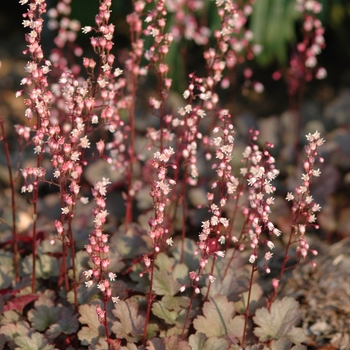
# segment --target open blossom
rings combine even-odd
[[[118,303],[120,301],[120,297],[118,295],[117,297],[113,297],[111,298],[113,303]]]
[[[90,281],[84,282],[86,287],[88,288],[92,286],[94,282],[91,280]]]
[[[168,238],[166,241],[167,245],[172,246],[173,246],[174,241],[173,241],[172,237]]]

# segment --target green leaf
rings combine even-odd
[[[29,335],[32,331],[29,324],[23,321],[19,321],[15,323],[9,323],[0,327],[0,334],[3,334],[8,342],[14,341],[15,338],[19,336],[25,336]]]
[[[223,279],[220,276],[214,275],[217,276],[215,280],[211,285],[209,293],[209,296],[214,296],[219,294],[227,297],[229,301],[238,301],[242,293],[248,290],[249,286],[249,279],[243,271],[235,271],[231,270]],[[207,293],[208,286],[204,286],[201,290],[202,295],[206,295]]]
[[[79,322],[88,326],[83,328],[78,332],[78,337],[84,346],[85,345],[96,344],[99,340],[100,337],[105,339],[105,330],[98,319],[96,311],[96,305],[85,305],[80,306],[78,311],[81,316],[79,318]]]
[[[203,308],[203,315],[198,316],[193,322],[193,326],[197,331],[205,334],[208,338],[213,337],[217,337],[219,338],[224,336],[230,338],[232,343],[234,342],[234,338],[239,338],[243,335],[244,322],[244,318],[241,316],[234,317],[235,311],[233,302],[229,302],[225,296],[219,295],[214,297],[210,297],[210,301],[205,302]]]
[[[190,282],[188,273],[189,273],[188,267],[184,264],[177,264],[172,272],[174,279],[178,280],[178,281],[182,284],[180,285],[187,284]]]
[[[115,333],[119,339],[125,339],[130,342],[137,342],[142,338],[145,321],[145,317],[143,313],[139,313],[138,307],[138,303],[130,298],[125,301],[121,301],[117,304],[114,305],[112,312],[119,320],[114,322],[111,329],[113,333]]]
[[[116,233],[111,236],[110,243],[110,247],[115,247],[123,258],[134,258],[146,253],[150,251],[151,247],[151,241],[145,230],[136,224],[129,225],[126,231],[124,226],[120,227]]]
[[[133,343],[127,343],[127,345],[125,346],[123,346],[119,349],[122,350],[138,350],[137,346]]]
[[[198,248],[198,247],[197,243],[190,239],[186,238],[185,237],[184,246],[184,258],[183,263],[187,266],[189,271],[195,271],[198,269],[199,265],[199,257],[194,255],[194,250],[195,252]],[[181,240],[176,240],[174,244],[174,247],[172,252],[175,259],[178,263],[180,262],[181,258],[182,244]]]
[[[83,272],[89,269],[89,263],[91,260],[86,250],[79,250],[75,255],[75,262],[76,280],[77,282],[81,281],[81,277]],[[69,278],[73,280],[73,270],[69,268],[68,274]]]
[[[152,308],[152,313],[156,316],[160,318],[165,321],[165,323],[172,325],[174,325],[178,316],[178,311],[171,311],[167,308],[165,303],[164,303],[160,301],[158,302],[153,303]]]
[[[98,290],[97,285],[96,282],[94,285],[88,288],[83,284],[79,285],[79,286],[77,290],[77,300],[79,305],[90,303],[93,299],[99,292],[99,288]],[[67,294],[67,300],[72,304],[74,304],[74,291],[70,290]]]
[[[182,309],[187,309],[187,308],[189,304],[190,300],[188,297],[184,296],[165,296],[162,298],[162,302],[166,305],[167,309],[172,310],[174,310],[178,312]]]
[[[19,336],[15,338],[15,342],[18,347],[16,347],[16,350],[55,350],[54,346],[49,344],[42,334],[38,333],[35,333],[30,336]]]
[[[60,335],[61,333],[68,334],[72,334],[77,332],[79,327],[78,316],[78,314],[74,313],[74,309],[67,307],[62,307],[60,311],[59,319],[57,323],[51,325],[46,334],[49,338],[53,339]]]
[[[285,297],[281,300],[277,300],[271,304],[270,312],[267,308],[262,308],[257,310],[253,320],[258,327],[254,328],[254,333],[262,342],[274,339],[277,340],[286,337],[293,343],[298,344],[305,340],[305,335],[302,329],[295,327],[301,319],[301,313],[299,309],[299,305],[293,298]]]
[[[57,259],[46,254],[41,254],[36,260],[36,278],[42,278],[47,279],[53,277],[57,277],[59,274],[59,267]],[[28,275],[32,273],[32,265],[33,267],[32,259],[32,255],[28,255],[22,260],[22,264],[23,270]]]
[[[169,295],[173,296],[178,293],[180,288],[181,288],[181,284],[176,280],[174,279],[174,275],[166,270],[160,270],[156,268],[153,273],[154,273],[153,278],[153,288],[154,292],[158,295]]]
[[[14,276],[13,258],[13,254],[10,252],[6,252],[2,250],[0,250],[0,289],[5,289],[11,286],[13,280],[15,275]]]
[[[188,305],[189,305],[189,298],[181,296],[177,297],[169,296],[164,296],[161,301],[155,302],[152,306],[152,313],[156,316],[160,318],[170,325],[175,325],[178,327],[182,328],[184,323]]]
[[[212,337],[208,339],[207,338],[204,334],[200,332],[196,332],[196,333],[191,335],[189,338],[189,343],[191,347],[192,350],[227,350],[229,345],[225,339],[221,339],[214,337]]]
[[[163,340],[159,338],[154,338],[147,341],[147,345],[146,349],[149,350],[165,350],[165,346]]]
[[[164,253],[159,253],[155,261],[155,264],[159,269],[160,270],[172,271],[175,261],[175,259],[170,257]]]
[[[261,286],[255,283],[252,286],[250,298],[249,309],[249,314],[255,314],[255,312],[257,308],[263,306],[260,304],[264,303],[264,301],[262,297],[263,293]],[[247,306],[248,296],[248,292],[249,294],[248,290],[247,292],[241,294],[241,300],[235,303],[235,307],[242,315],[245,311]]]
[[[285,338],[282,338],[276,341],[275,340],[271,342],[271,350],[290,350],[292,345],[292,344],[289,339]]]
[[[164,339],[165,349],[166,350],[179,350],[177,349],[186,350],[191,350],[191,348],[187,341],[181,340],[180,340],[179,336],[175,335],[174,335]]]
[[[28,312],[28,319],[32,324],[33,328],[39,331],[43,331],[58,321],[61,306],[55,306],[52,300],[46,295],[41,295],[34,305],[35,307]]]

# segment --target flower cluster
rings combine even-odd
[[[318,79],[324,79],[327,75],[326,68],[318,66],[317,57],[325,47],[324,31],[325,30],[318,16],[322,9],[322,5],[320,2],[313,0],[297,0],[296,10],[301,13],[303,21],[303,25],[302,29],[303,37],[302,41],[297,44],[297,53],[292,56],[290,61],[289,82],[289,92],[291,96],[295,95],[302,81],[310,81],[315,77]]]
[[[320,2],[313,0],[297,0],[297,10],[302,13],[303,19],[303,27],[304,37],[302,42],[298,43],[297,49],[300,54],[304,56],[305,62],[305,66],[309,68],[315,68],[317,65],[317,60],[316,56],[320,54],[322,50],[325,46],[324,33],[324,29],[321,22],[316,16],[322,11],[322,5]],[[317,69],[316,76],[319,80],[326,76],[326,70],[322,67]]]
[[[221,86],[226,89],[229,85],[229,80],[221,76],[225,68],[231,69],[239,63],[242,63],[246,58],[251,59],[261,51],[260,47],[256,45],[251,45],[253,35],[251,31],[246,29],[245,25],[249,16],[252,11],[252,1],[235,2],[231,0],[218,0],[216,4],[221,23],[220,30],[215,31],[214,35],[217,41],[217,50],[211,48],[203,54],[208,66],[212,71],[211,75],[216,82],[221,81]]]
[[[96,205],[93,211],[94,218],[93,225],[93,230],[89,237],[89,244],[84,246],[89,255],[94,266],[93,268],[84,272],[85,277],[88,281],[85,282],[86,287],[91,287],[96,279],[98,282],[97,287],[102,293],[104,300],[105,301],[111,298],[113,302],[118,302],[119,298],[117,297],[112,297],[112,291],[110,282],[114,281],[116,277],[116,274],[107,271],[110,264],[110,261],[108,257],[109,250],[108,241],[108,235],[103,233],[103,226],[106,221],[107,214],[105,198],[107,193],[107,187],[110,183],[109,179],[103,177],[101,181],[95,183],[92,192]],[[103,322],[105,313],[100,310],[101,312],[97,308],[97,313],[101,322]]]
[[[319,177],[321,173],[320,169],[315,167],[317,160],[322,163],[324,159],[318,156],[318,148],[324,144],[324,140],[317,130],[315,133],[306,135],[308,145],[304,148],[308,158],[304,161],[303,166],[304,172],[301,177],[302,181],[302,185],[297,187],[294,194],[289,192],[286,197],[286,201],[293,201],[292,213],[293,211],[293,230],[298,244],[297,251],[304,259],[307,255],[310,247],[306,240],[305,233],[307,227],[312,226],[317,229],[319,227],[315,223],[316,219],[316,215],[321,209],[319,204],[315,203],[310,191],[311,182],[314,177]],[[317,252],[313,250],[310,252],[315,255]]]
[[[73,20],[69,18],[71,11],[71,0],[59,0],[56,6],[51,8],[48,12],[48,17],[50,18],[48,24],[48,28],[52,30],[58,30],[58,33],[54,40],[56,46],[61,49],[68,43],[73,46],[74,53],[77,57],[81,55],[82,49],[75,44],[77,33],[80,29],[80,22],[74,19]],[[55,49],[55,54],[57,54],[61,51]]]
[[[198,45],[207,45],[208,43],[211,32],[209,28],[205,26],[200,22],[199,18],[201,11],[205,5],[203,0],[178,0],[174,1],[167,1],[167,8],[169,12],[174,14],[174,22],[170,30],[173,36],[175,41],[180,41],[180,39],[184,38],[188,40],[192,40]]]
[[[25,183],[21,188],[21,192],[24,193],[26,192],[31,193],[35,190],[39,189],[38,188],[39,181],[43,181],[45,178],[46,173],[46,169],[42,167],[29,167],[25,169],[21,169],[22,175],[25,181]]]
[[[163,240],[163,235],[167,236],[168,231],[165,227],[165,212],[167,204],[169,200],[168,196],[171,191],[171,187],[176,184],[175,180],[170,179],[166,176],[168,163],[171,156],[175,153],[173,149],[169,147],[155,153],[151,163],[153,167],[157,172],[157,179],[153,181],[153,185],[150,191],[150,195],[153,201],[154,213],[154,217],[150,217],[148,222],[150,228],[149,235],[152,240],[156,252],[159,251],[159,248]]]
[[[42,16],[46,11],[46,4],[44,0],[30,1],[28,10],[24,15],[23,26],[31,30],[25,37],[28,49],[23,52],[31,57],[24,69],[29,75],[21,80],[21,85],[24,85],[29,98],[23,100],[26,106],[25,115],[28,120],[36,119],[35,135],[32,139],[34,146],[34,152],[39,156],[45,152],[44,145],[48,127],[50,123],[50,104],[52,100],[52,93],[48,88],[47,74],[51,71],[51,62],[44,59],[44,55],[41,46],[40,42],[43,25],[43,20]],[[29,2],[27,0],[23,0],[19,2],[23,5]],[[20,96],[24,90],[17,92],[16,96]]]
[[[271,207],[274,203],[274,199],[273,194],[276,189],[271,182],[278,176],[279,171],[275,166],[275,159],[269,153],[268,148],[272,148],[273,144],[269,143],[265,143],[265,148],[261,151],[255,141],[259,133],[258,131],[250,130],[251,138],[251,145],[247,146],[243,154],[243,158],[246,162],[248,166],[241,168],[241,174],[246,178],[249,190],[249,197],[248,195],[249,206],[243,208],[243,212],[246,218],[245,227],[241,232],[247,232],[249,238],[249,242],[250,247],[253,251],[248,261],[253,265],[258,257],[258,251],[259,245],[267,246],[271,251],[275,245],[262,233],[266,232],[270,235],[280,236],[281,232],[269,219],[269,215],[271,212]],[[272,253],[269,251],[265,253],[265,263],[272,258]],[[270,269],[265,265],[266,272],[269,273]]]

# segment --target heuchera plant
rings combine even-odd
[[[215,350],[238,349],[305,349],[299,304],[291,297],[278,298],[280,285],[289,264],[303,262],[317,253],[308,246],[307,233],[309,228],[317,228],[316,215],[320,208],[311,195],[312,179],[322,174],[317,164],[323,161],[318,152],[324,141],[318,131],[307,135],[300,185],[284,195],[290,203],[290,230],[284,233],[271,218],[279,170],[271,153],[274,145],[267,141],[261,145],[258,141],[259,131],[250,129],[245,148],[236,151],[234,113],[221,104],[221,93],[235,83],[238,67],[261,51],[246,23],[253,10],[253,1],[216,0],[132,1],[132,11],[126,18],[130,35],[130,50],[118,56],[113,39],[115,24],[111,19],[112,0],[89,1],[89,6],[99,6],[94,25],[81,28],[79,22],[70,18],[71,0],[59,0],[56,6],[49,9],[46,0],[19,0],[24,9],[23,26],[27,29],[25,54],[28,60],[17,98],[24,97],[26,125],[16,125],[19,153],[17,170],[13,170],[3,119],[0,123],[9,173],[11,193],[9,228],[1,232],[0,269],[0,349],[162,349]],[[304,18],[303,39],[297,46],[299,55],[291,59],[290,95],[295,96],[305,80],[326,75],[324,69],[317,66],[316,56],[324,46],[322,23],[315,17],[322,7],[316,0],[297,0],[297,8]],[[181,100],[174,109],[172,84],[177,72],[172,71],[169,57],[174,47],[189,55],[191,40],[203,51],[203,63],[199,71],[188,74]],[[18,180],[31,205],[32,221],[23,232],[18,229],[16,184]],[[56,189],[60,211],[48,224],[38,191],[46,186]],[[42,45],[42,33],[46,25],[57,31],[54,49],[48,53]],[[82,48],[75,42],[80,30],[91,38],[91,56],[84,56]],[[245,87],[262,93],[263,85],[253,80],[251,69],[244,69]],[[270,280],[270,262],[281,249],[283,258],[278,271]],[[266,294],[259,283],[259,275],[263,275],[271,286]],[[215,23],[205,23],[203,14],[215,10]],[[35,149],[31,166],[23,160],[29,149]],[[150,104],[144,107],[142,96],[147,94]]]

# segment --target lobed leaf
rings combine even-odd
[[[38,299],[38,295],[30,294],[26,295],[25,295],[17,297],[8,301],[6,305],[4,306],[3,311],[4,312],[11,310],[16,310],[22,313],[24,307],[33,301]]]
[[[154,292],[158,295],[169,295],[173,296],[178,293],[180,288],[181,288],[181,284],[175,279],[173,274],[172,273],[165,270],[154,269],[153,276],[153,288]]]
[[[217,337],[219,338],[224,336],[229,338],[234,344],[235,338],[239,338],[243,335],[244,321],[243,315],[234,317],[235,313],[235,310],[233,302],[228,302],[226,296],[218,295],[214,297],[210,297],[210,300],[204,303],[203,310],[203,315],[198,316],[193,322],[193,326],[197,331],[205,334],[208,338],[213,337]]]
[[[272,303],[270,310],[263,308],[257,310],[253,320],[258,327],[254,328],[254,333],[262,342],[274,339],[277,340],[285,337],[293,343],[298,344],[303,341],[304,341],[305,337],[304,331],[300,328],[295,327],[301,319],[301,313],[299,309],[299,305],[293,298],[285,297],[281,300],[277,300]]]
[[[19,336],[15,338],[15,344],[19,347],[16,347],[16,350],[55,350],[56,348],[52,345],[48,344],[48,342],[41,333],[35,333],[30,336]]]
[[[145,321],[145,316],[139,312],[139,310],[137,302],[131,299],[127,299],[126,301],[121,301],[113,307],[112,313],[120,320],[114,322],[111,329],[113,333],[117,335],[119,339],[125,339],[130,342],[135,342],[141,339],[143,333],[143,329]]]
[[[196,332],[196,333],[191,335],[189,338],[189,343],[191,347],[192,350],[227,350],[229,345],[228,346],[228,342],[224,339],[221,339],[214,337],[207,339],[206,335],[200,332]]]
[[[92,344],[97,343],[100,337],[105,337],[105,333],[104,328],[101,324],[98,318],[96,311],[96,305],[85,305],[87,304],[79,306],[79,314],[81,315],[79,318],[79,322],[88,326],[83,328],[78,332],[78,337],[80,341],[81,341],[83,345],[88,345]]]
[[[78,314],[74,313],[74,309],[67,307],[62,307],[60,311],[60,313],[59,318],[57,323],[51,325],[49,329],[47,330],[46,335],[50,338],[54,339],[55,338],[61,334],[72,334],[77,332],[79,327],[78,316]]]

